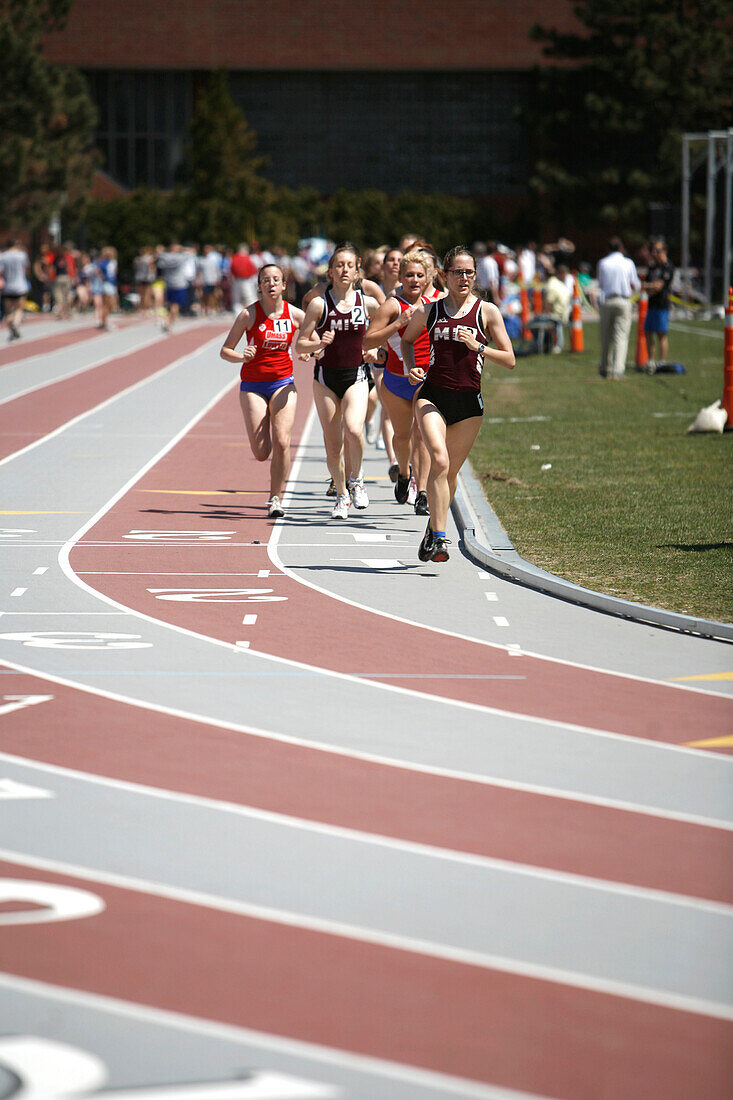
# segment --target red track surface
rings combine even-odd
[[[4,716],[2,751],[111,778],[244,805],[362,831],[450,849],[733,904],[733,835],[723,830],[480,783],[384,765],[192,721],[152,710],[133,711],[125,704],[18,673],[1,676],[0,687],[4,695],[53,693],[53,701]]]
[[[78,885],[103,897],[106,911],[89,919],[3,928],[0,969],[25,977],[565,1100],[683,1100],[729,1096],[731,1027],[717,1018],[302,928],[24,867],[21,860],[0,864],[2,876]],[[387,683],[424,694],[671,744],[721,735],[732,709],[727,699],[525,656],[510,657],[500,648],[435,632],[346,604],[278,572],[266,554],[271,527],[264,514],[268,469],[249,458],[234,392],[229,394],[90,530],[71,555],[71,565],[97,591],[157,619],[230,643],[250,637],[255,651],[379,682],[379,668],[405,674]],[[724,830],[363,760],[135,706],[12,671],[0,677],[3,695],[50,694],[52,701],[3,715],[3,752],[110,778],[238,804],[393,838],[719,902],[733,902],[731,835]],[[213,329],[201,326],[73,378],[0,408],[0,432],[15,431],[13,451],[211,339]],[[147,589],[186,583],[192,588],[266,588],[288,601],[257,604],[161,601]],[[125,539],[132,530],[182,530],[235,531],[229,542],[178,544]],[[445,679],[448,673],[522,676],[525,680]],[[304,376],[295,437],[301,434],[310,391]],[[105,571],[160,572],[160,576],[106,576]],[[259,616],[251,636],[241,617],[250,610]],[[191,496],[188,491],[228,491],[222,496]],[[230,575],[270,570],[267,579]],[[356,651],[344,641],[358,636]]]
[[[349,605],[275,573],[259,586],[287,599],[287,603],[176,603],[157,599],[147,589],[167,584],[149,576],[84,576],[85,581],[123,605],[197,632],[233,643],[248,635],[242,628],[242,610],[255,610],[259,616],[251,650],[343,673],[374,678],[375,655],[390,675],[390,685],[502,710],[653,740],[680,743],[719,736],[733,714],[730,699],[524,656],[512,657],[503,649],[425,630]],[[112,570],[176,572],[221,571],[222,577],[208,576],[204,586],[193,576],[192,587],[250,587],[250,579],[223,575],[271,567],[265,547],[273,526],[264,513],[267,470],[233,446],[243,441],[239,410],[235,396],[228,394],[210,413],[89,531],[72,553],[71,563],[77,573]],[[125,536],[135,530],[203,529],[235,533],[230,542],[174,545],[135,541],[125,548]],[[244,490],[254,496],[196,497],[187,490]],[[527,680],[445,679],[450,672],[460,676],[525,676]],[[302,400],[296,436],[304,415]],[[94,543],[115,543],[114,550]]]
[[[91,890],[105,900],[106,911],[83,921],[5,928],[0,946],[0,967],[8,972],[104,995],[419,1066],[437,1071],[570,1100],[604,1097],[727,1100],[730,1082],[723,1070],[733,1037],[733,1026],[719,1020],[610,995],[271,922],[44,872],[42,879]],[[9,863],[0,863],[1,874],[37,880],[37,872]]]
[[[214,334],[210,326],[196,326],[172,336],[167,340],[121,356],[116,360],[85,371],[82,379],[75,377],[59,381],[0,406],[0,458],[4,458],[35,441],[127,387],[162,369],[169,364],[207,342]],[[72,337],[86,339],[86,329],[79,333],[67,333],[68,339],[64,343],[73,343]]]

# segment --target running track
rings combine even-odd
[[[422,525],[392,501],[383,455],[368,447],[365,467],[373,505],[341,526],[329,522],[322,451],[310,411],[307,373],[300,371],[295,465],[285,522],[266,520],[267,470],[248,457],[230,369],[216,357],[223,326],[191,322],[169,339],[137,320],[112,335],[38,322],[0,357],[0,468],[3,556],[0,816],[2,833],[0,1096],[12,1094],[12,1073],[52,1098],[109,1088],[111,1096],[302,1097],[723,1097],[731,1093],[730,647],[596,615],[501,582],[454,551],[448,567],[420,566],[414,555]]]

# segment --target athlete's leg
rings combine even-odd
[[[430,466],[430,456],[424,442],[417,417],[413,414],[411,437],[411,462],[418,492],[426,490]]]
[[[409,477],[410,467],[410,436],[413,416],[412,403],[391,392],[385,384],[382,388],[382,402],[391,422],[393,430],[393,440],[394,452],[402,477]]]
[[[335,485],[338,497],[345,496],[347,492],[344,459],[342,416],[342,401],[329,389],[314,378],[313,386],[314,400],[322,428],[328,468]]]
[[[418,398],[416,402],[416,414],[420,425],[421,433],[430,457],[430,469],[427,481],[427,492],[431,518],[430,525],[433,530],[444,531],[450,502],[450,492],[448,484],[448,475],[450,467],[450,458],[447,445],[447,426],[443,417],[432,402],[423,398]]]
[[[270,474],[271,495],[282,496],[285,488],[291,465],[290,442],[296,408],[297,396],[294,385],[290,384],[279,389],[271,396],[269,408],[271,425],[272,455]]]
[[[240,390],[240,405],[252,454],[258,462],[264,462],[269,458],[272,448],[271,441],[270,416],[266,399],[260,394]]]
[[[347,388],[342,399],[341,406],[344,444],[348,459],[350,476],[355,478],[361,475],[362,469],[364,442],[363,432],[367,409],[369,394],[368,384],[365,380],[356,382]]]
[[[446,439],[450,461],[450,465],[448,473],[448,485],[451,502],[455,494],[459,471],[466,460],[479,433],[482,421],[482,416],[475,416],[449,426],[446,433]]]

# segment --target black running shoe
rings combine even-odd
[[[389,468],[389,477],[392,482],[396,482],[399,474],[399,466],[397,463],[393,463]]]
[[[338,495],[334,480],[331,477],[328,487],[326,491],[326,495],[330,497],[335,497]]]
[[[433,561],[439,563],[449,560],[449,553],[447,548],[450,544],[450,539],[438,537],[433,541],[429,557]]]
[[[398,475],[394,490],[394,495],[397,503],[402,504],[406,503],[408,498],[410,486],[410,476],[403,476],[399,473]]]
[[[418,557],[421,562],[426,562],[430,560],[433,546],[433,533],[429,521],[425,533],[418,549]]]
[[[429,515],[429,506],[426,491],[420,491],[415,501],[414,510],[417,515]]]

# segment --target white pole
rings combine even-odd
[[[704,284],[705,299],[708,305],[712,304],[712,274],[714,239],[716,185],[716,140],[712,131],[707,136],[708,143],[707,158],[707,191],[706,214],[705,251]]]
[[[723,307],[726,308],[728,303],[728,290],[730,286],[731,254],[733,247],[732,233],[733,211],[733,127],[727,131],[726,140],[725,208],[724,248],[723,263],[723,280],[722,293]]]
[[[690,263],[689,246],[690,220],[690,140],[688,135],[684,133],[682,141],[682,185],[681,208],[681,263],[683,275],[683,288],[688,302],[691,295],[691,284],[689,270]]]

